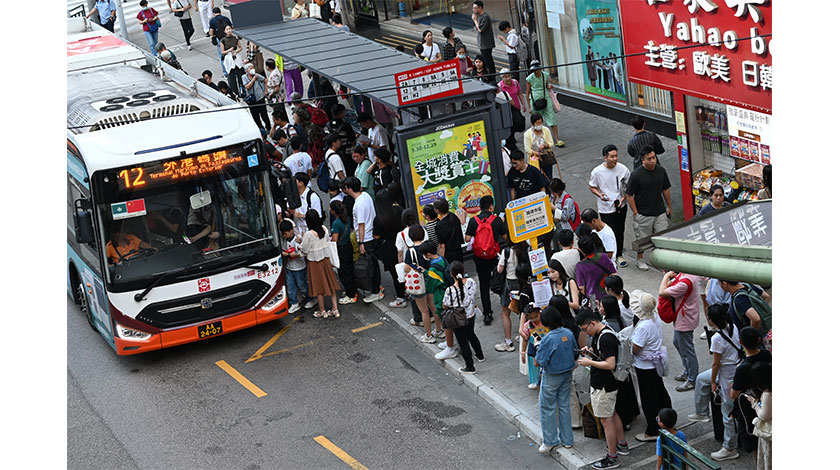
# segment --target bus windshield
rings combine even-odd
[[[170,281],[233,265],[243,265],[272,256],[276,251],[278,240],[265,163],[256,144],[250,143],[203,153],[98,172],[94,175],[94,187],[103,243],[101,248],[107,261],[109,287],[114,292],[142,289],[162,274]]]

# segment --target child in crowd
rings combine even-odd
[[[421,225],[415,223],[409,229],[410,246],[405,253],[404,261],[406,265],[405,270],[407,273],[411,268],[424,274],[424,279],[428,276],[429,262],[425,257],[422,251],[423,245],[427,242],[423,240],[427,234]],[[408,296],[409,299],[421,313],[421,323],[426,332],[418,338],[421,342],[432,343],[436,342],[434,335],[431,328],[431,321],[430,316],[434,310],[434,297],[432,292],[427,289],[425,294],[417,296],[413,295]],[[442,326],[437,316],[435,314],[434,319],[437,330],[441,330]]]
[[[572,419],[569,398],[571,394],[572,373],[575,366],[577,343],[574,333],[563,325],[563,318],[560,311],[554,307],[548,306],[540,312],[540,322],[550,330],[543,338],[537,351],[535,362],[542,370],[542,383],[540,389],[539,403],[543,442],[538,450],[542,453],[549,452],[554,446],[561,444],[567,448],[571,448],[573,444]]]
[[[438,254],[438,244],[428,239],[420,245],[420,252],[429,264],[429,268],[425,271],[424,276],[426,283],[427,300],[431,295],[432,303],[431,311],[434,313],[437,330],[432,333],[433,337],[440,338],[444,338],[444,333],[439,319],[443,309],[442,303],[446,288],[445,276],[444,272],[448,267],[446,260]],[[424,341],[427,342],[436,342],[434,341]]]
[[[331,240],[337,244],[337,248],[340,264],[338,271],[339,278],[344,288],[344,295],[338,300],[339,304],[345,304],[356,303],[358,299],[358,292],[356,287],[353,262],[354,252],[350,237],[353,231],[353,227],[343,202],[334,200],[330,204],[330,213],[333,220],[331,227]]]
[[[282,257],[284,262],[286,285],[289,300],[291,304],[289,308],[289,313],[293,314],[299,310],[308,297],[308,288],[306,270],[306,263],[300,250],[301,239],[295,235],[293,223],[290,220],[286,219],[280,222],[279,228],[282,234],[281,241]],[[313,305],[306,305],[305,308],[311,308]],[[314,303],[311,298],[309,302]]]
[[[535,361],[537,350],[544,335],[548,333],[549,329],[542,324],[540,316],[541,310],[530,303],[522,307],[523,314],[527,320],[523,323],[520,333],[523,344],[526,344],[526,350],[521,353],[522,360],[527,362],[528,367],[529,389],[534,390],[539,389],[540,375],[540,371],[539,367]]]
[[[681,448],[660,436],[657,439],[656,453],[657,457],[657,470],[674,469],[683,469],[684,467],[681,461],[675,456],[671,455],[666,455],[662,447],[666,446],[675,453],[685,456],[685,451]],[[660,428],[665,429],[683,442],[688,442],[685,434],[681,431],[677,431],[675,427],[677,420],[677,414],[675,410],[671,408],[663,408],[659,413],[657,418]],[[664,462],[670,456],[670,461],[668,466],[664,466]]]
[[[428,236],[428,240],[432,241],[438,244],[436,229],[438,222],[438,215],[434,208],[433,204],[426,204],[422,210],[423,216],[426,221],[425,228]]]
[[[475,319],[475,295],[477,287],[476,282],[470,278],[465,278],[465,270],[462,262],[455,260],[449,267],[450,273],[455,283],[446,289],[442,303],[444,307],[464,307],[468,321],[467,325],[454,329],[453,333],[457,340],[466,365],[458,370],[464,374],[474,374],[473,351],[478,362],[484,362],[485,358],[479,340],[474,331]],[[443,358],[444,353],[450,350],[449,357],[455,357],[456,349],[448,347],[435,358]]]

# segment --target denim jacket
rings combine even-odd
[[[544,373],[555,374],[559,374],[567,372],[573,369],[575,365],[577,341],[572,332],[566,328],[561,327],[551,331],[543,337],[541,342],[537,350],[537,354],[535,360],[543,369]]]

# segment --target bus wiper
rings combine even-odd
[[[137,302],[144,300],[146,295],[157,285],[166,278],[173,274],[177,273],[179,271],[169,271],[163,273],[159,275],[140,293],[135,294],[134,299]]]

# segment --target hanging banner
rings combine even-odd
[[[771,0],[685,0],[621,0],[624,49],[627,54],[643,54],[626,58],[628,81],[680,92],[729,104],[746,105],[768,113],[772,108],[772,58],[770,50],[771,37],[762,36],[772,34]],[[698,46],[685,49],[675,49],[686,46]]]
[[[465,227],[468,218],[480,213],[479,203],[482,196],[494,196],[484,122],[482,120],[459,126],[439,126],[435,132],[406,140],[411,169],[413,185],[418,211],[421,212],[422,206],[433,203],[436,198],[445,198],[449,203],[450,209],[456,213]]]
[[[616,0],[576,0],[576,7],[582,57],[588,61],[582,68],[584,75],[585,91],[590,94],[626,103],[626,96],[624,88],[624,62],[617,58],[622,55],[621,33]]]

